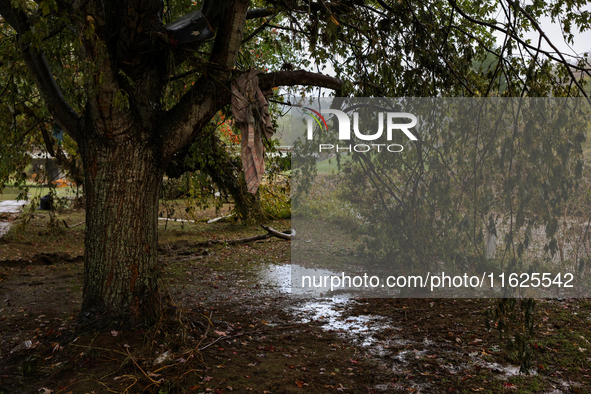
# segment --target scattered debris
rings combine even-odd
[[[162,354],[154,360],[153,365],[157,365],[162,363],[169,359],[171,355],[171,354],[170,350],[169,350]]]
[[[15,347],[11,350],[11,353],[19,352],[30,348],[33,346],[33,342],[30,340],[25,340],[25,341],[21,343]]]

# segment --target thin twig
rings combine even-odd
[[[159,384],[160,382],[153,380],[137,363],[134,358],[130,353],[128,348],[126,348],[127,354],[134,364],[151,382],[157,386],[159,386]]]
[[[247,335],[251,335],[257,333],[269,331],[274,330],[284,329],[295,328],[305,324],[296,324],[298,325],[282,326],[269,328],[252,331],[242,333],[229,336],[222,336],[216,339],[207,345],[197,350],[201,351],[214,344],[220,340],[223,339],[227,339],[234,338]]]
[[[208,333],[210,328],[213,324],[212,325],[211,319],[213,312],[212,310],[209,317],[205,316],[208,320],[208,325],[206,329],[206,331],[202,336],[200,340],[195,347],[198,348],[206,337]]]

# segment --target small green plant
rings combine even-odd
[[[291,183],[289,179],[285,179],[283,180],[264,184],[259,187],[259,191],[261,207],[265,215],[272,219],[291,219],[291,199],[290,195],[291,189]]]
[[[535,300],[531,298],[520,299],[510,298],[504,298],[496,301],[495,307],[488,312],[487,325],[489,328],[491,320],[495,322],[496,326],[501,338],[506,340],[506,346],[520,366],[520,372],[527,374],[532,366],[532,351],[529,344],[534,335],[534,322]]]

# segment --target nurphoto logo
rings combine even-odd
[[[417,119],[415,115],[408,113],[397,112],[377,113],[378,127],[377,131],[372,134],[366,134],[361,132],[359,128],[359,113],[353,112],[353,129],[354,137],[362,141],[375,141],[382,137],[384,130],[384,116],[386,119],[386,137],[387,141],[392,141],[394,135],[394,131],[401,130],[411,141],[416,141],[417,137],[409,130],[417,125]],[[314,126],[315,122],[319,126],[321,130],[329,130],[326,120],[322,114],[331,114],[335,116],[338,121],[338,139],[342,141],[350,141],[352,136],[350,117],[344,111],[333,109],[322,109],[318,111],[308,107],[302,107],[305,110],[304,114],[309,116],[307,120],[307,139],[312,141],[314,132]],[[399,144],[377,144],[379,143],[365,144],[361,144],[347,145],[319,144],[319,152],[333,150],[339,151],[358,152],[367,152],[374,149],[380,152],[384,149],[384,151],[393,152],[402,152],[404,148]],[[404,122],[399,119],[410,119],[410,122]]]

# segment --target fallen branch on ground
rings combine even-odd
[[[229,218],[233,216],[233,214],[231,214],[229,215],[223,216],[212,219],[207,221],[207,225],[208,224],[214,223],[223,219]]]
[[[196,244],[196,246],[207,246],[215,244],[236,244],[254,242],[254,241],[263,240],[273,237],[282,238],[280,239],[290,240],[294,237],[296,233],[294,229],[288,230],[284,232],[280,232],[270,227],[260,225],[269,233],[261,235],[258,235],[250,237],[238,239],[214,240],[209,240],[202,242]]]
[[[273,228],[262,225],[260,226],[265,229],[270,235],[284,239],[289,240],[290,240],[296,236],[296,232],[294,229],[288,230],[284,232],[280,232],[276,230],[273,229]]]
[[[66,221],[64,220],[61,221],[64,223],[64,224],[66,228],[71,228],[81,225],[85,223],[85,221],[83,221],[79,223],[72,225],[68,225]]]
[[[159,217],[158,220],[165,221],[183,222],[189,222],[194,223],[197,221],[193,220],[182,219],[168,218],[163,218]]]

